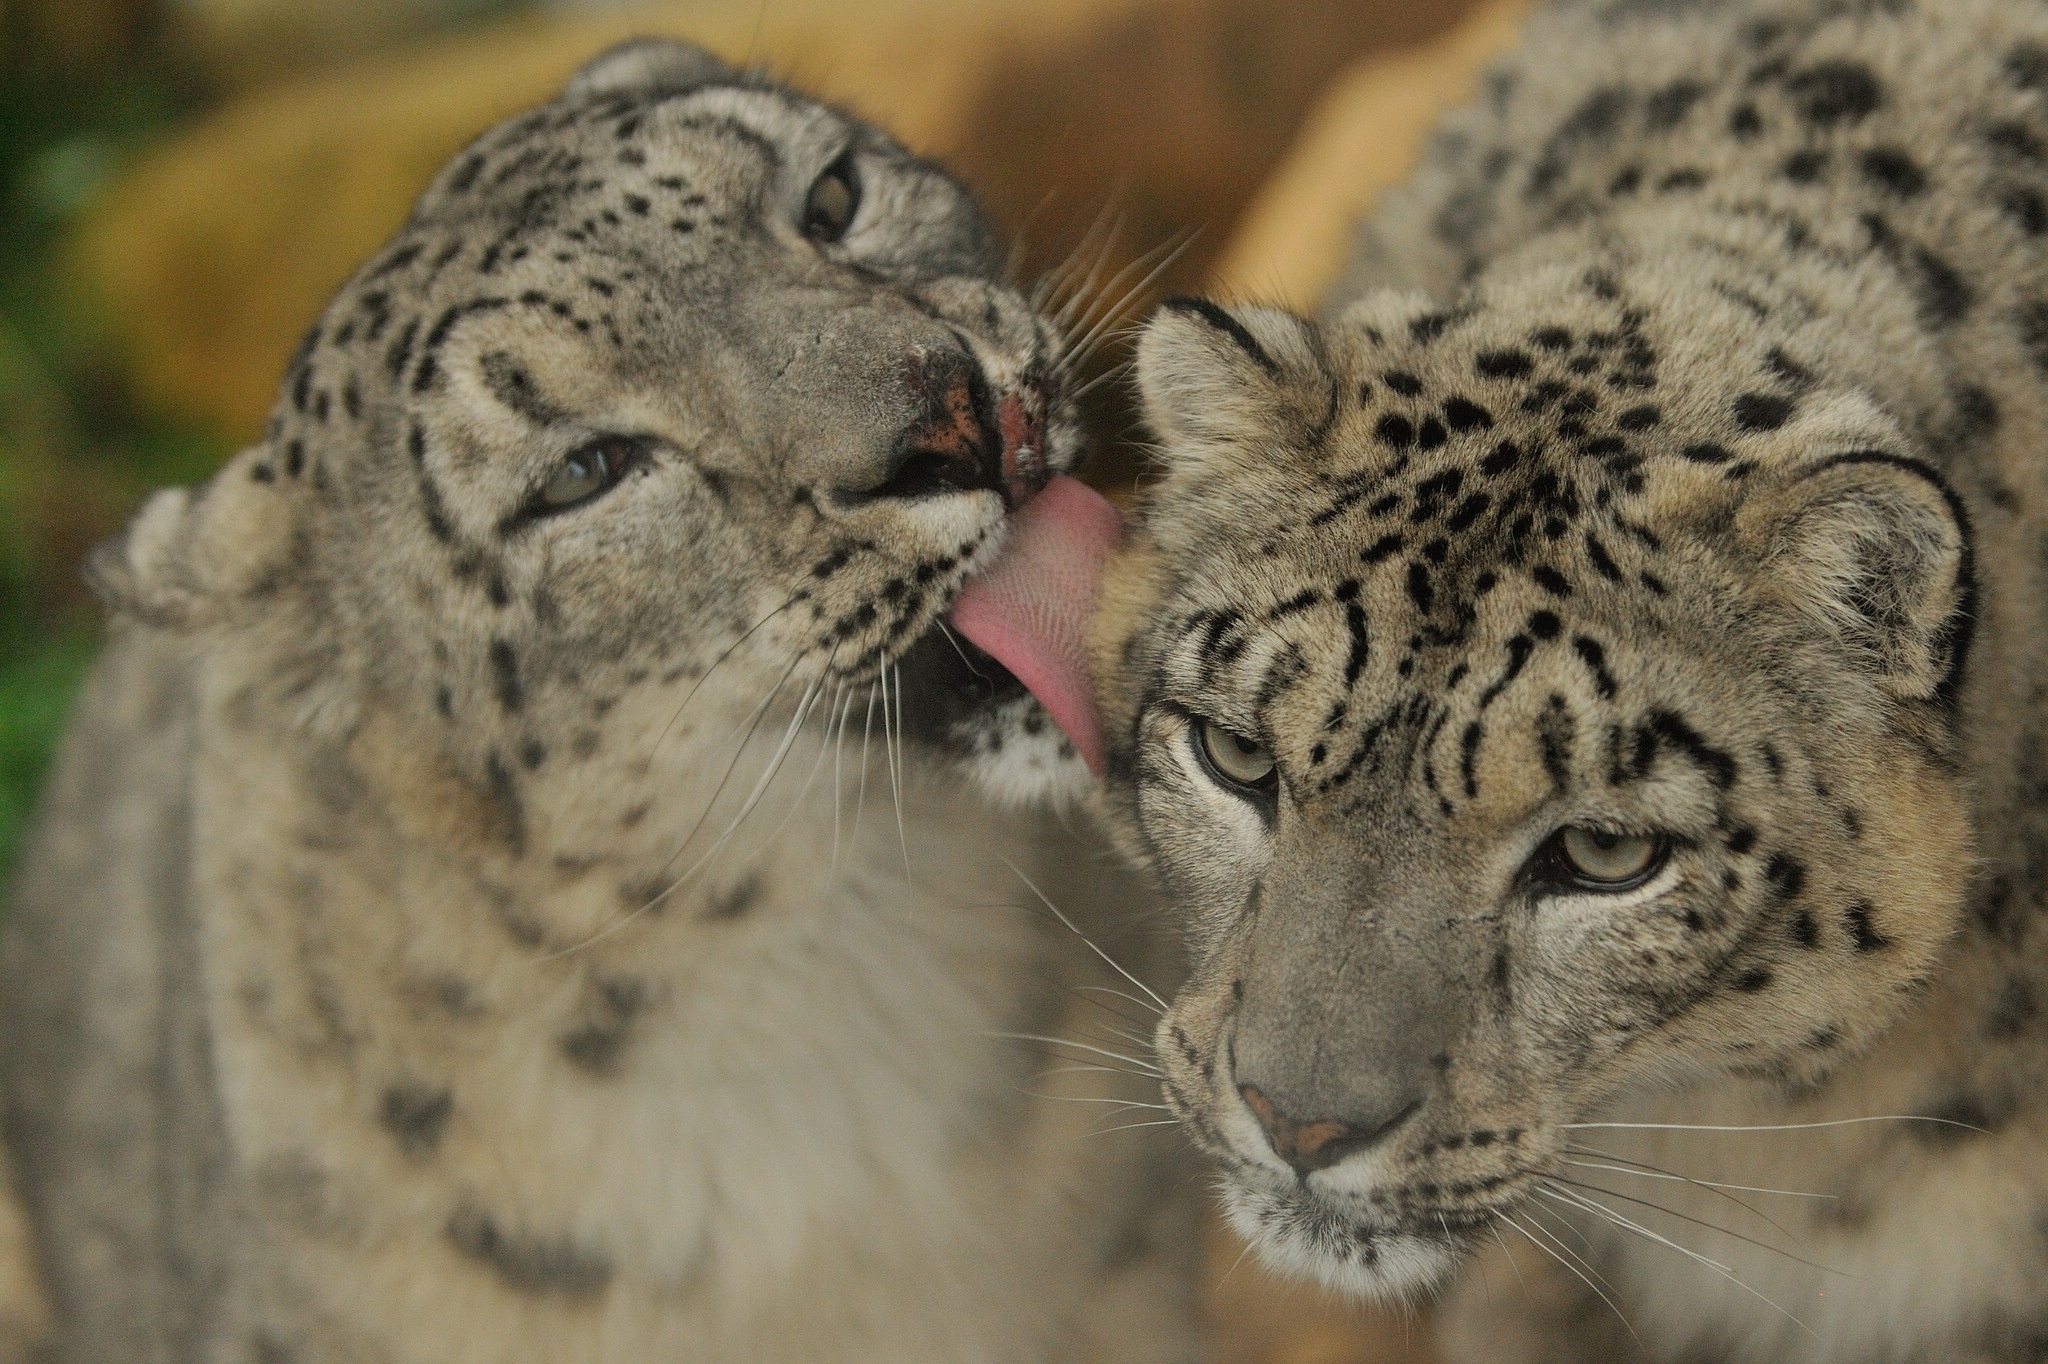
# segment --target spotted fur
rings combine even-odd
[[[559,99],[490,131],[440,175],[400,234],[343,289],[291,361],[269,437],[200,490],[161,493],[93,569],[119,619],[60,757],[7,929],[5,1118],[61,1325],[50,1358],[67,1361],[1025,1361],[1187,1358],[1186,1251],[1169,1146],[1087,1141],[1122,1077],[1039,1076],[1047,1058],[1017,1035],[1085,1036],[1101,965],[1038,906],[1021,875],[1091,922],[1140,891],[1092,876],[1088,846],[1041,815],[999,813],[963,777],[1086,779],[1016,690],[934,628],[964,580],[999,550],[1008,499],[1072,460],[1077,443],[1055,332],[1001,279],[993,240],[965,190],[873,129],[678,45],[635,44],[598,60]],[[843,232],[806,236],[807,191],[833,165],[851,165],[860,207]],[[551,481],[602,452],[609,490],[574,506],[549,502]]]
[[[1462,1281],[1446,1335],[1458,1359],[2034,1360],[2048,1337],[2042,1011],[2044,556],[2048,515],[2048,11],[1989,0],[1585,0],[1543,14],[1477,106],[1448,121],[1424,170],[1364,230],[1350,280],[1325,322],[1194,300],[1166,304],[1141,339],[1139,378],[1162,464],[1098,630],[1113,820],[1177,900],[1196,966],[1158,1032],[1168,1099],[1223,1170],[1232,1218],[1273,1260],[1350,1291],[1400,1297],[1440,1286],[1479,1248],[1496,1261]],[[1545,848],[1568,825],[1665,839],[1669,856],[1644,884],[1609,892],[1557,877]],[[1277,762],[1277,790],[1233,789],[1201,755],[1204,721],[1263,746]],[[1768,1125],[1868,1119],[1854,1126],[1749,1134],[1582,1128],[1584,1122]],[[1731,1194],[1652,1173],[1817,1195]]]

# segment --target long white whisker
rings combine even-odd
[[[1142,1073],[1156,1076],[1161,1073],[1141,1060],[1099,1047],[1073,1040],[1043,1035],[999,1032],[991,1032],[983,1035],[995,1039],[1031,1042],[1048,1045],[1067,1047],[1138,1067]]]
[[[1630,1158],[1568,1142],[1564,1149],[1567,1155],[1592,1155],[1606,1161],[1620,1162],[1617,1172],[1677,1180],[1699,1187],[1759,1219],[1796,1244],[1803,1244],[1801,1238],[1777,1220],[1730,1190],[1741,1187],[1691,1179]],[[1582,1168],[1602,1168],[1583,1161],[1566,1159],[1566,1163]],[[1790,1191],[1766,1190],[1745,1190],[1751,1192],[1789,1193]],[[1827,1195],[1802,1195],[1810,1197],[1832,1197]]]
[[[1567,1196],[1567,1191],[1547,1186],[1538,1189],[1547,1196],[1576,1204],[1585,1210],[1604,1217],[1615,1225],[1669,1248],[1715,1271],[1744,1291],[1772,1308],[1818,1342],[1819,1338],[1805,1322],[1778,1303],[1743,1281],[1731,1268],[1685,1247],[1644,1227],[1594,1200],[1573,1195]]]
[[[839,713],[833,747],[833,846],[828,879],[835,879],[841,848],[841,815],[843,796],[843,758],[844,740],[852,702],[852,688],[842,686],[844,701]]]
[[[1526,1298],[1526,1282],[1520,1272],[1518,1262],[1499,1233],[1497,1222],[1488,1222],[1488,1230],[1502,1250],[1505,1257],[1513,1270]]]
[[[901,677],[893,665],[884,663],[882,675],[884,680],[882,697],[885,749],[888,755],[892,794],[906,885],[912,881],[902,801],[902,781],[899,776],[901,727]],[[895,737],[892,741],[890,689],[886,679],[895,673],[896,717],[894,728]]]
[[[1135,1122],[1097,1129],[1087,1135],[1097,1137],[1119,1132],[1145,1128],[1180,1125],[1176,1119]]]
[[[1536,1190],[1542,1196],[1586,1212],[1591,1212],[1617,1226],[1675,1250],[1700,1263],[1726,1274],[1733,1274],[1733,1267],[1685,1247],[1637,1223],[1616,1211],[1565,1190],[1555,1188],[1546,1183]]]
[[[863,813],[869,766],[869,756],[876,696],[876,684],[869,683],[862,743],[860,753],[860,777],[857,790],[856,808],[848,843],[856,848]]]
[[[1117,973],[1155,1002],[1163,1014],[1169,1007],[1166,1002],[1134,975],[1119,964],[1075,925],[1022,870],[1003,856],[1004,863],[1033,893],[1059,921]]]
[[[820,684],[814,682],[799,700],[796,711],[775,753],[738,814],[704,854],[644,903],[576,944],[538,959],[552,961],[592,946],[624,928],[692,879],[722,848],[759,802],[760,797],[778,770],[794,739],[807,708]],[[752,737],[754,730],[751,726],[714,792],[705,810],[663,870],[686,848],[715,804]],[[777,686],[777,692],[796,668],[794,661]],[[758,725],[760,714],[765,714],[765,703],[753,724]]]
[[[1096,985],[1076,987],[1080,992],[1099,992],[1109,994],[1125,1000],[1144,1009],[1155,1016],[1161,1016],[1161,1011],[1154,1005],[1143,999],[1112,987]]]
[[[1597,1193],[1634,1204],[1730,1238],[1817,1270],[1846,1278],[1856,1277],[1713,1222],[1681,1212],[1658,1203],[1603,1186],[1580,1182],[1560,1175],[1553,1175],[1548,1182],[1554,1186],[1565,1186],[1588,1193]],[[1799,1239],[1780,1224],[1753,1209],[1746,1208],[1796,1243]]]
[[[1758,1125],[1710,1125],[1702,1124],[1602,1122],[1563,1124],[1564,1130],[1589,1130],[1593,1129],[1716,1132],[1772,1132],[1813,1130],[1883,1122],[1924,1122],[1955,1127],[1988,1136],[1987,1130],[1964,1122],[1925,1115],[1876,1115],[1807,1123]]]
[[[813,766],[782,819],[763,842],[764,847],[775,843],[808,797],[823,767],[830,745],[829,721]],[[822,678],[815,698],[807,709],[801,712],[797,729],[801,730],[824,697]],[[835,684],[834,706],[836,706],[838,690],[843,690],[843,684]],[[834,656],[828,656],[825,670],[829,674]]]
[[[657,750],[670,730],[694,697],[720,665],[726,661],[759,630],[796,602],[797,597],[793,595],[758,620],[729,645],[695,681],[650,747],[650,754]]]
[[[1073,346],[1069,357],[1062,357],[1074,368],[1084,365],[1108,330],[1124,319],[1132,304],[1143,296],[1166,270],[1170,269],[1198,238],[1198,232],[1188,232],[1179,243],[1164,243],[1132,261],[1103,285],[1105,295],[1131,272],[1144,267],[1152,255],[1160,257],[1143,276],[1127,288],[1115,302],[1103,310],[1100,316]]]
[[[1625,1315],[1607,1294],[1575,1266],[1540,1241],[1518,1221],[1503,1213],[1502,1220],[1521,1234],[1541,1251],[1551,1257],[1585,1283],[1616,1316],[1640,1346],[1641,1339]]]
[[[1776,1195],[1809,1199],[1834,1200],[1838,1195],[1803,1191],[1794,1191],[1755,1186],[1747,1186],[1697,1179],[1648,1168],[1638,1169],[1627,1166],[1577,1160],[1566,1158],[1562,1163],[1588,1169],[1606,1170],[1642,1178],[1677,1182],[1711,1189]]]
[[[695,838],[712,812],[753,737],[759,725],[805,656],[800,652],[791,662],[765,697],[720,745],[734,737],[740,738],[733,755],[693,825],[658,871],[657,875],[665,875]],[[634,911],[635,915],[659,902],[675,888],[671,882],[647,902]]]
[[[1049,1101],[1100,1104],[1115,1107],[1118,1111],[1141,1110],[1172,1112],[1166,1105],[1096,1096],[1058,1095],[1043,1094],[1032,1091],[1023,1091],[1032,1098]],[[1121,1073],[1106,1067],[1092,1067],[1071,1066],[1050,1069],[1040,1072],[1041,1076],[1047,1076],[1088,1071],[1099,1071],[1105,1073]]]

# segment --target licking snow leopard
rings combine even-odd
[[[1419,1296],[1483,1251],[1448,1307],[1447,1344],[1467,1360],[2036,1360],[2048,1346],[2048,863],[2048,627],[2048,7],[1991,0],[1584,0],[1542,14],[1476,106],[1450,118],[1416,179],[1369,222],[1325,322],[1189,298],[1165,305],[1141,337],[1137,370],[1160,472],[1108,581],[1093,654],[1108,758],[1107,813],[1176,901],[1193,973],[1157,1029],[1168,1100],[1222,1171],[1231,1217],[1269,1260],[1366,1296]]]
[[[117,618],[56,766],[5,931],[5,1128],[59,1320],[50,1358],[68,1361],[1026,1361],[1188,1358],[1187,1249],[1171,1145],[1090,1141],[1121,1077],[1053,1077],[1028,1036],[1082,1036],[1113,977],[1032,896],[1094,922],[1143,895],[1051,817],[997,808],[969,784],[1086,783],[1078,757],[1010,678],[943,627],[944,612],[1000,551],[1011,506],[1094,497],[1061,475],[1080,445],[1058,330],[1006,283],[991,232],[964,188],[874,129],[682,45],[642,42],[600,57],[553,102],[491,130],[440,174],[397,237],[342,290],[291,363],[269,435],[198,490],[160,493],[91,570]]]

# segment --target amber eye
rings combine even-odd
[[[1581,888],[1613,891],[1639,886],[1662,865],[1668,849],[1664,839],[1575,826],[1562,830],[1554,841],[1557,861],[1562,871]]]
[[[841,156],[819,176],[810,188],[804,210],[803,231],[813,242],[836,243],[844,236],[858,212],[861,199],[861,185],[849,151]]]
[[[1265,794],[1277,786],[1276,762],[1271,753],[1255,742],[1208,720],[1197,720],[1197,744],[1208,768],[1226,786]]]
[[[537,496],[538,510],[549,511],[565,509],[589,500],[613,486],[632,468],[643,452],[642,443],[627,436],[606,436],[592,441],[570,453],[541,487]]]

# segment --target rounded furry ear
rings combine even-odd
[[[289,557],[297,528],[296,483],[282,479],[269,447],[255,447],[231,459],[210,481],[196,488],[165,489],[154,493],[121,534],[95,548],[84,567],[87,583],[111,610],[163,628],[188,629],[218,621],[239,601],[259,592]]]
[[[1147,422],[1165,444],[1167,462],[1177,470],[1199,465],[1218,448],[1254,443],[1262,447],[1298,446],[1328,427],[1337,391],[1324,359],[1322,337],[1315,324],[1284,311],[1262,307],[1227,308],[1206,299],[1179,297],[1164,301],[1144,327],[1137,348],[1136,373]]]
[[[1900,699],[1950,699],[1960,676],[1974,620],[1975,598],[1969,521],[1964,506],[1935,470],[1915,460],[1875,451],[1840,454],[1797,470],[1748,498],[1738,514],[1738,531],[1762,551],[1765,579],[1800,608],[1832,643]]]
[[[678,93],[736,78],[737,72],[714,54],[693,44],[669,39],[641,38],[618,44],[592,59],[571,78],[563,92],[565,98],[582,98],[611,93]]]

